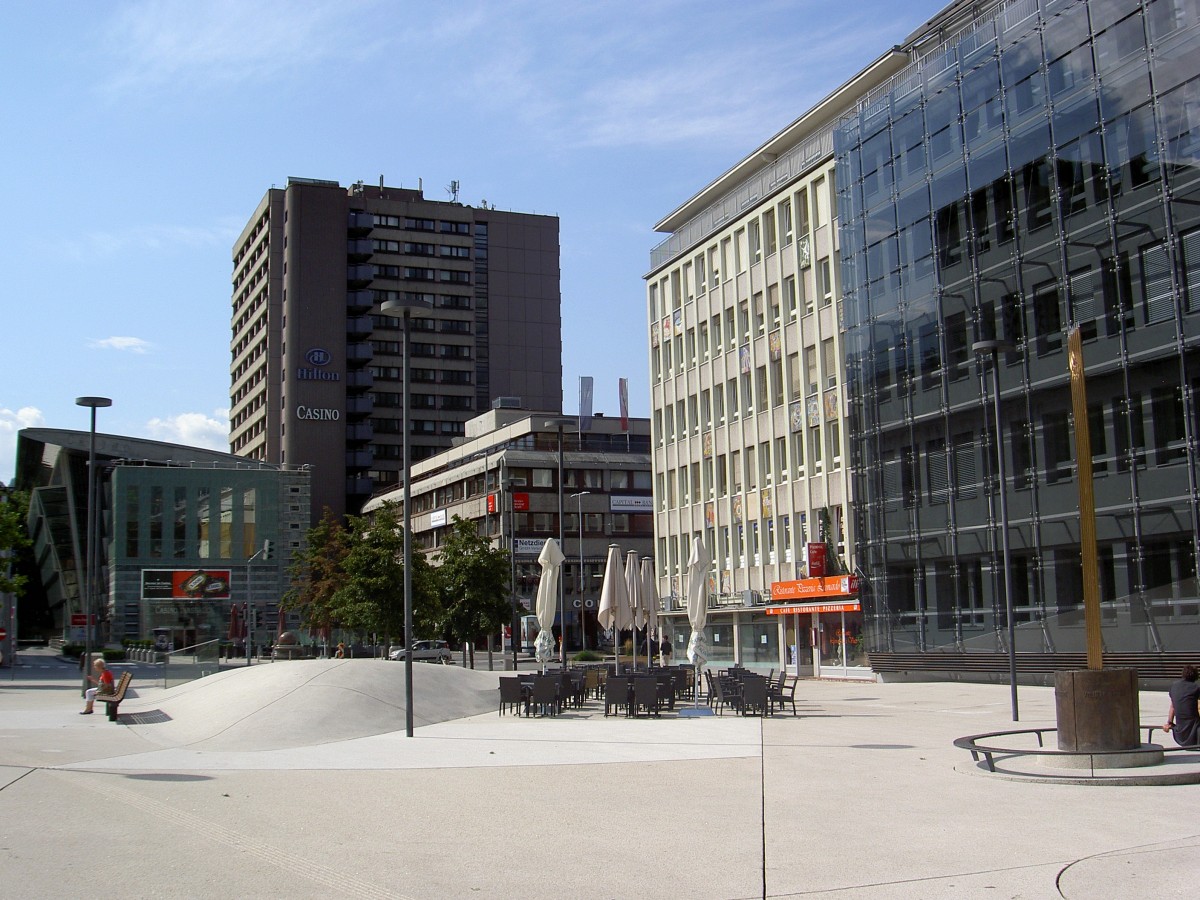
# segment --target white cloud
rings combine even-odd
[[[16,436],[18,431],[25,428],[44,426],[45,420],[42,411],[32,407],[24,407],[15,411],[0,406],[0,481],[10,482],[15,473]]]
[[[229,416],[229,409],[219,409],[210,414],[195,412],[188,412],[165,418],[153,418],[147,422],[146,429],[150,436],[156,440],[196,447],[228,452]]]
[[[197,3],[187,0],[148,0],[121,5],[106,35],[109,52],[118,61],[115,73],[99,86],[102,93],[114,98],[166,88],[218,87],[269,79],[291,69],[307,68],[318,60],[355,54],[372,43],[355,27],[363,4],[345,0],[219,0]]]
[[[64,249],[64,256],[77,262],[90,261],[112,257],[132,250],[139,253],[203,249],[216,246],[226,248],[231,245],[243,226],[232,219],[209,226],[141,225],[118,231],[93,231],[80,235]]]
[[[89,346],[100,349],[108,349],[131,352],[138,354],[145,354],[153,345],[149,342],[137,337],[121,336],[113,336],[102,339],[94,339],[89,342]]]

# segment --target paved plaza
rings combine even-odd
[[[797,694],[800,716],[605,718],[599,702],[552,719],[497,715],[496,672],[426,665],[414,666],[416,736],[404,737],[404,666],[377,660],[321,660],[237,668],[166,691],[151,666],[130,665],[134,686],[116,725],[102,715],[82,716],[76,667],[36,650],[0,678],[0,896],[58,898],[92,893],[125,897],[614,898],[1101,898],[1194,895],[1200,786],[1094,786],[1016,781],[985,774],[951,743],[959,735],[1011,728],[1008,686],[943,683],[802,682]],[[1053,690],[1021,687],[1022,727],[1054,726]],[[1165,693],[1141,694],[1142,722],[1163,721]]]

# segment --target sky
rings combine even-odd
[[[937,12],[943,2],[862,0],[845,6],[807,0],[542,2],[515,0],[443,3],[384,0],[92,0],[0,6],[0,170],[7,176],[0,208],[0,482],[14,474],[16,433],[27,426],[88,430],[88,411],[73,402],[80,395],[110,396],[114,406],[98,412],[98,431],[228,450],[231,245],[267,190],[292,176],[423,189],[427,199],[447,200],[450,181],[460,182],[460,202],[560,217],[564,413],[577,412],[579,376],[595,377],[595,412],[618,415],[618,378],[629,378],[631,415],[650,415],[644,285],[652,248],[667,237],[652,226]]]

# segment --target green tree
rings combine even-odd
[[[280,606],[284,609],[300,612],[305,627],[317,631],[324,631],[340,623],[336,595],[343,580],[343,563],[349,551],[351,536],[330,509],[326,507],[320,522],[308,530],[304,547],[294,555],[289,571],[290,587],[281,600]]]
[[[327,510],[321,522],[309,530],[307,546],[291,568],[292,587],[284,597],[284,608],[300,611],[308,628],[342,627],[365,634],[374,633],[386,640],[403,636],[403,537],[395,504],[387,504],[369,517],[349,517],[345,527]],[[442,618],[436,585],[427,560],[418,551],[412,555],[414,634],[437,633]]]
[[[510,559],[507,552],[495,547],[480,533],[473,522],[454,516],[450,530],[440,547],[439,565],[436,571],[447,629],[459,640],[472,642],[471,666],[474,666],[473,641],[478,636],[492,634],[511,619],[511,604],[509,598]]]
[[[17,552],[30,544],[26,524],[29,498],[27,493],[19,491],[12,491],[0,496],[0,593],[11,593],[21,597],[26,579],[24,575],[12,574],[11,562],[15,563]]]

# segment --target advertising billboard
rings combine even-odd
[[[142,569],[142,598],[147,600],[162,599],[209,599],[213,600],[230,599],[230,570],[188,569]]]

